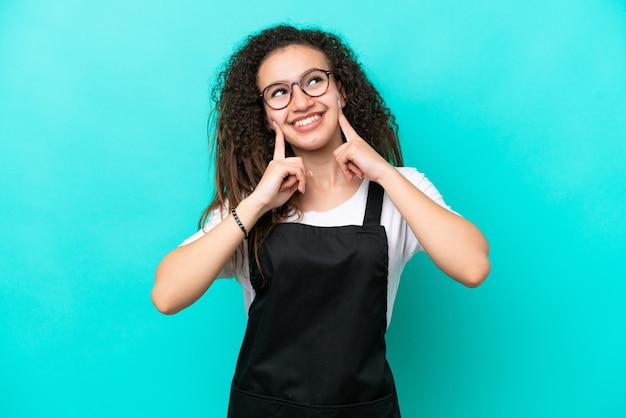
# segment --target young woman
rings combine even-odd
[[[232,385],[228,417],[360,417],[392,418],[400,415],[393,378],[385,356],[385,337],[402,269],[411,256],[422,249],[450,277],[470,287],[478,286],[489,273],[488,244],[476,226],[449,210],[434,186],[416,169],[403,168],[395,120],[357,62],[351,50],[336,35],[280,25],[253,36],[230,59],[214,91],[216,123],[214,136],[216,196],[201,218],[201,229],[160,261],[152,294],[153,303],[162,313],[173,314],[195,302],[218,277],[236,277],[242,286],[249,318]]]

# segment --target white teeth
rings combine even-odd
[[[318,114],[317,114],[310,117],[300,120],[299,120],[294,123],[294,126],[299,127],[301,127],[312,123],[320,119],[320,115]]]

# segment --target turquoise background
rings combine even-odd
[[[623,259],[626,247],[626,4],[619,0],[427,1],[210,2],[206,1],[0,1],[0,417],[220,417],[225,415],[230,381],[245,324],[240,288],[234,280],[219,280],[199,302],[174,317],[160,315],[149,300],[154,270],[161,257],[194,231],[197,219],[210,197],[206,135],[208,91],[218,67],[246,35],[274,23],[314,24],[345,36],[398,118],[406,163],[428,174],[452,207],[479,225],[491,243],[492,274],[482,287],[470,290],[444,277],[424,255],[417,256],[406,268],[387,341],[405,417],[625,417],[626,277]]]

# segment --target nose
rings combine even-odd
[[[298,84],[294,83],[292,86],[292,104],[294,108],[299,109],[304,109],[309,107],[311,103],[312,99],[309,95],[306,94]]]

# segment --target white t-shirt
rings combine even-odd
[[[385,229],[387,235],[389,260],[388,275],[387,325],[390,323],[393,307],[397,292],[401,273],[407,261],[416,253],[424,250],[402,216],[385,193],[383,203],[381,215],[381,224]],[[369,182],[365,178],[357,191],[351,198],[336,208],[322,212],[304,212],[300,223],[322,227],[352,225],[362,225],[365,211]],[[234,264],[231,260],[225,265],[218,276],[220,278],[228,278],[235,277],[243,289],[244,305],[247,312],[255,296],[255,292],[249,279],[249,270],[246,245],[244,247],[243,262]],[[397,170],[428,197],[443,207],[450,209],[445,203],[441,195],[435,187],[424,175],[413,168],[399,166]],[[218,224],[230,214],[228,207],[220,211],[213,211],[203,228],[184,241],[181,245],[186,245],[198,239]],[[236,260],[242,260],[241,254],[237,254]]]

